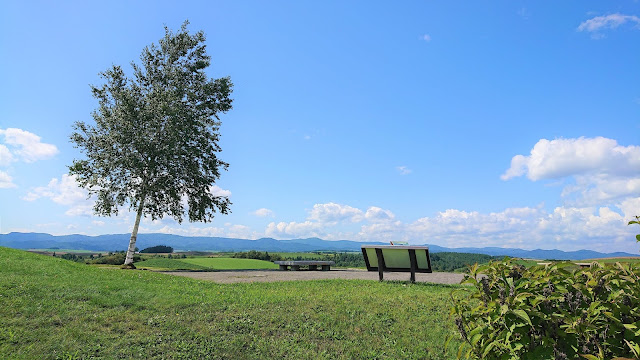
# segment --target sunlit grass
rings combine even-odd
[[[198,359],[202,358],[267,359],[453,359],[458,344],[454,340],[449,346],[448,355],[443,354],[445,338],[455,330],[448,319],[449,293],[455,286],[393,282],[334,280],[264,283],[219,284],[145,271],[104,269],[55,258],[0,247],[0,358],[34,359],[77,358]]]
[[[271,262],[267,261],[251,259],[233,258],[211,257],[198,257],[194,258],[179,259],[181,261],[210,269],[221,270],[231,270],[254,269],[278,269],[279,266]]]

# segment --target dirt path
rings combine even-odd
[[[349,279],[378,280],[378,273],[364,270],[350,269],[333,269],[329,271],[295,271],[261,270],[225,271],[207,272],[190,272],[186,271],[178,272],[162,272],[168,274],[212,281],[219,283],[258,282],[266,282],[325,279]],[[460,273],[433,272],[435,273],[416,273],[416,282],[426,282],[446,284],[459,284],[464,275]],[[410,273],[384,273],[384,280],[392,280],[409,281]]]

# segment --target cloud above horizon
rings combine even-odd
[[[253,212],[252,213],[252,214],[258,217],[274,217],[275,215],[273,211],[269,209],[265,208],[261,208]]]
[[[547,140],[542,138],[534,146],[528,156],[522,155],[517,155],[512,158],[510,167],[501,176],[502,181],[525,175],[531,181],[567,179],[573,182],[566,185],[562,192],[562,197],[568,204],[584,206],[591,206],[599,204],[609,204],[615,201],[629,197],[640,197],[640,146],[620,146],[616,140],[600,137],[591,138],[579,137],[581,138]]]
[[[65,214],[69,216],[80,216],[78,215],[91,216],[93,213],[93,201],[87,199],[89,192],[77,186],[76,175],[63,174],[60,179],[54,178],[45,186],[37,187],[28,192],[23,200],[31,202],[43,198],[47,198],[57,204],[63,205],[69,207]]]
[[[41,138],[35,134],[18,128],[9,128],[5,129],[0,129],[0,167],[9,167],[13,162],[22,161],[26,163],[31,163],[36,161],[49,159],[56,155],[59,151],[55,145],[45,143],[41,142]],[[13,188],[17,187],[9,173],[0,169],[0,189],[5,188]]]

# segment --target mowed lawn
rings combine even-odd
[[[447,335],[454,333],[453,323],[448,318],[449,292],[457,286],[388,282],[340,280],[268,283],[220,284],[140,270],[105,269],[12,249],[0,247],[0,358],[35,359],[131,358],[142,359],[275,359],[454,359],[458,343],[457,338],[449,344],[449,351],[444,355],[444,345]]]

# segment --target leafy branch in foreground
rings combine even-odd
[[[461,337],[465,341],[458,352],[458,357],[481,359],[587,359],[640,358],[640,266],[620,263],[604,266],[594,262],[590,268],[582,269],[571,263],[554,263],[544,266],[535,266],[528,269],[506,260],[483,266],[474,266],[463,282],[473,287],[452,292],[453,305],[452,312]]]
[[[189,35],[186,21],[176,34],[165,27],[165,36],[157,43],[144,48],[140,57],[140,64],[132,63],[133,77],[127,77],[121,67],[115,65],[101,74],[106,83],[101,86],[92,86],[92,92],[100,106],[92,113],[95,125],[77,122],[70,140],[86,155],[86,159],[75,160],[69,168],[79,184],[97,197],[94,207],[95,214],[106,216],[117,214],[119,208],[126,205],[137,214],[124,265],[133,267],[133,256],[140,220],[143,215],[155,220],[168,215],[182,222],[186,211],[189,221],[211,221],[217,211],[227,215],[231,203],[227,197],[212,193],[212,186],[219,177],[221,169],[227,170],[228,164],[218,158],[217,153],[222,150],[218,144],[220,123],[219,115],[232,109],[232,84],[229,78],[209,79],[204,71],[210,64],[210,56],[206,54],[205,36],[202,31]]]
[[[640,225],[640,216],[635,216],[635,220],[629,222],[628,225],[636,224]],[[639,243],[640,241],[640,234],[637,234],[636,237],[636,239]]]

